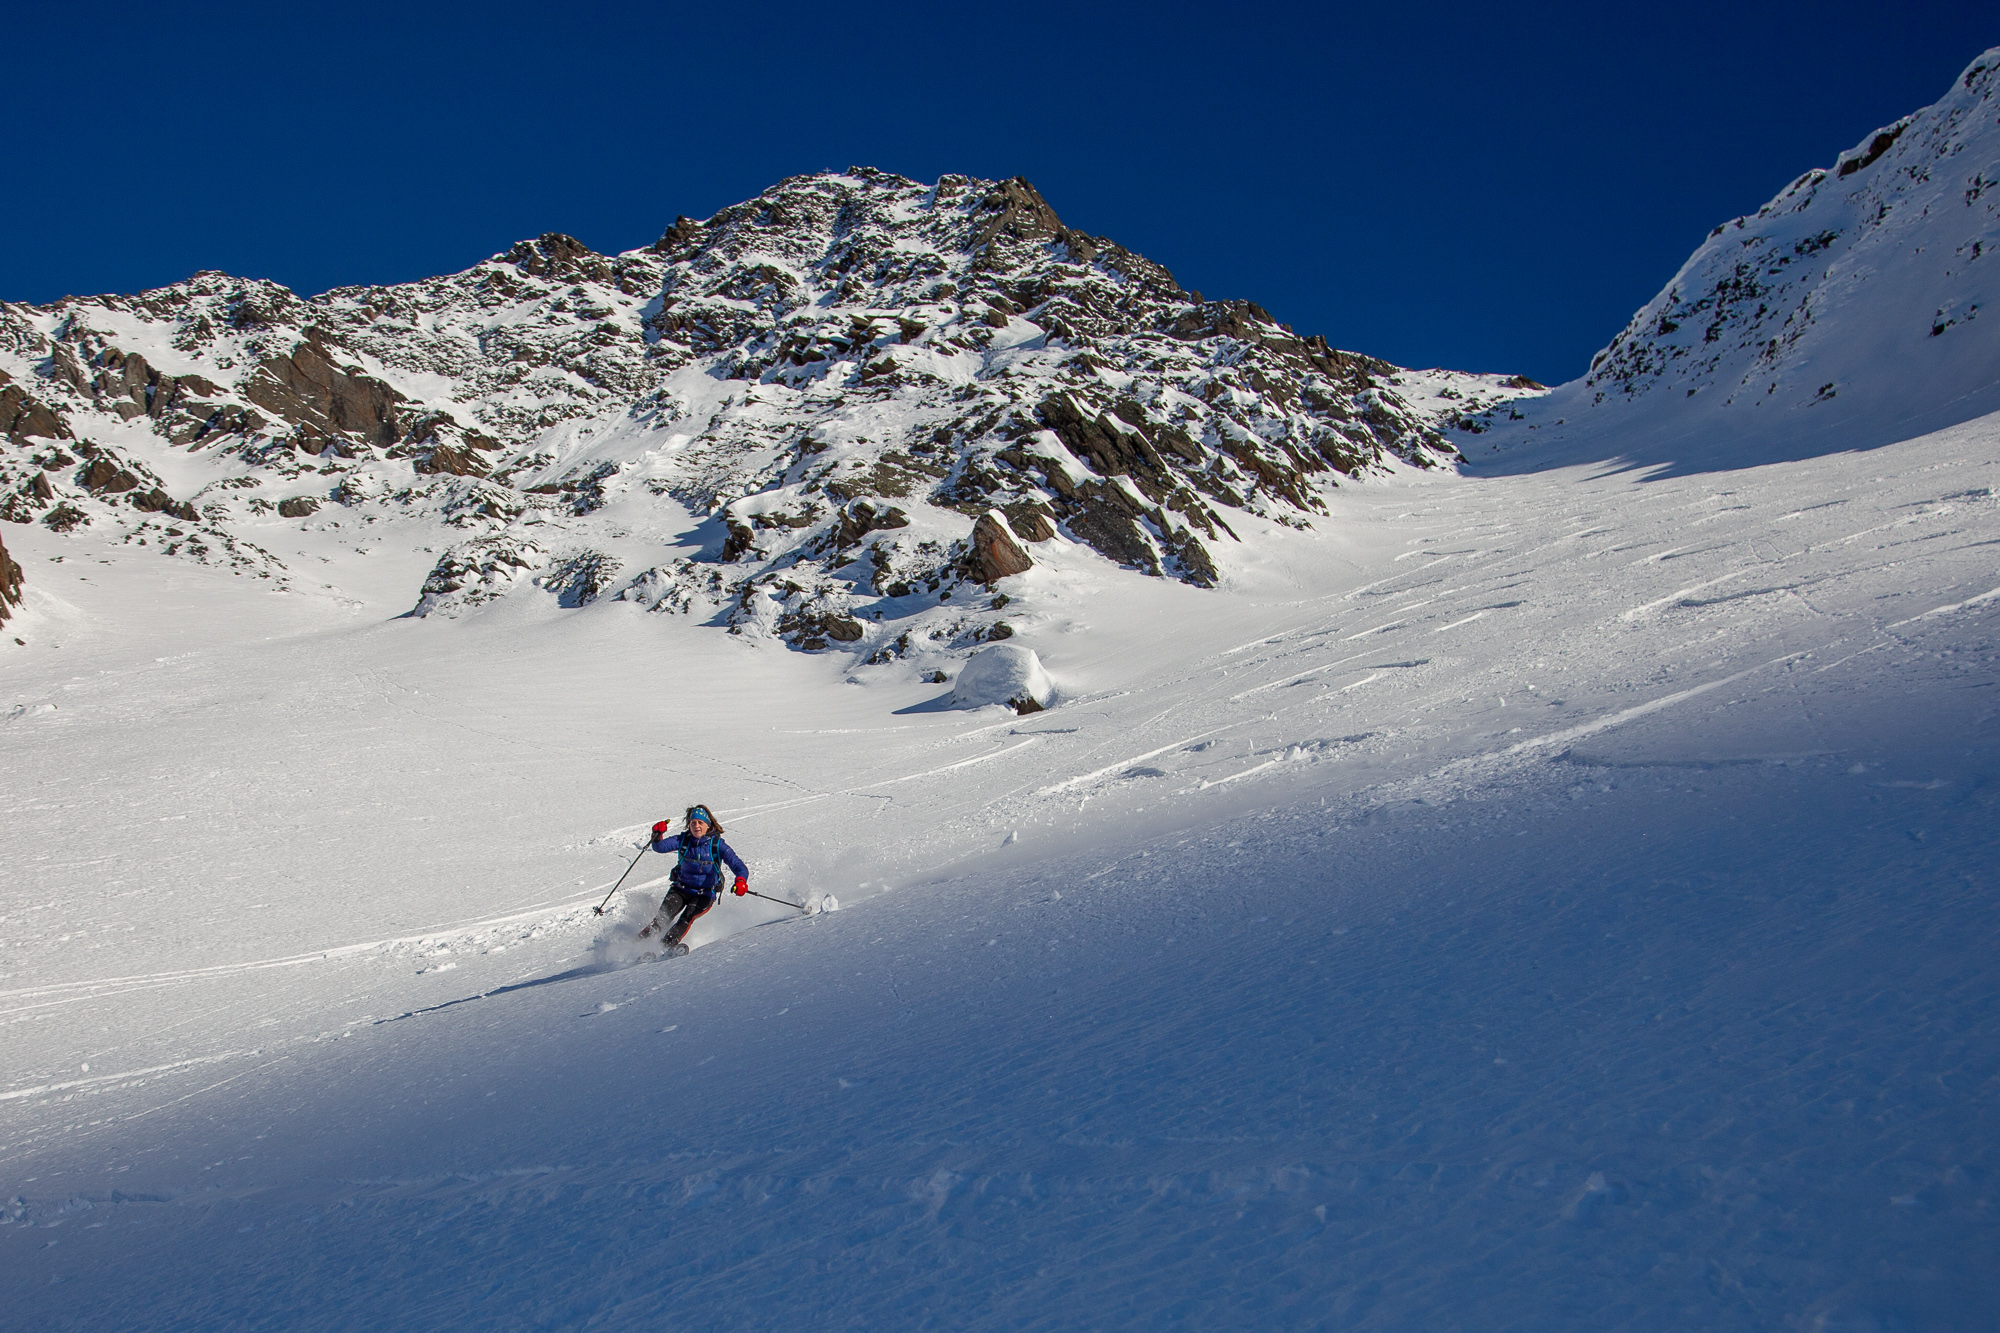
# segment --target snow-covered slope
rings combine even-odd
[[[1588,374],[1542,398],[1467,416],[1457,437],[1474,463],[1506,466],[1523,445],[1602,452],[1609,441],[1637,461],[1711,467],[1890,443],[2000,410],[2000,324],[1993,319],[2000,278],[2000,47],[1973,61],[1940,101],[1873,133],[1827,168],[1807,171],[1756,213],[1718,226],[1669,283],[1593,361]]]
[[[1294,533],[1229,596],[1114,573],[1087,554],[1016,577],[1064,615],[1032,636],[1063,694],[1044,714],[940,710],[951,688],[665,621],[626,601],[426,622],[299,596],[242,607],[242,580],[84,535],[23,531],[29,646],[6,659],[5,1081],[0,1099],[0,1262],[14,1318],[42,1328],[656,1327],[665,1318],[704,1327],[1980,1328],[1999,1302],[1990,1201],[2000,1008],[1994,906],[2000,419],[1872,452],[1657,482],[1582,466],[1481,482],[1413,471],[1339,493],[1325,534]],[[621,970],[627,935],[591,916],[648,822],[697,798],[716,805],[763,892],[838,895],[842,910],[787,923],[785,908],[729,898],[698,926],[690,959]],[[663,889],[654,857],[612,908],[633,923]]]

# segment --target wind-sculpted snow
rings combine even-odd
[[[1329,488],[1399,460],[1427,467],[1454,456],[1436,422],[1524,390],[1487,377],[1427,372],[1421,408],[1400,398],[1398,368],[1295,335],[1248,301],[1206,301],[1136,254],[1066,227],[1028,184],[946,176],[932,186],[861,169],[795,178],[700,223],[681,219],[652,247],[613,257],[550,233],[454,276],[302,299],[279,286],[209,272],[153,292],[0,308],[0,378],[0,501],[0,517],[73,531],[93,524],[148,548],[293,585],[297,568],[275,552],[303,528],[357,526],[437,558],[407,596],[417,615],[456,614],[537,586],[573,606],[610,593],[810,648],[906,655],[911,636],[947,652],[974,647],[993,625],[937,600],[986,576],[966,551],[970,521],[995,506],[1139,572],[1214,586],[1219,546],[1256,534],[1245,515],[1299,528],[1324,518]],[[144,478],[147,502],[88,474],[96,466]]]
[[[1975,60],[1940,101],[1868,136],[1829,168],[1807,171],[1753,215],[1719,225],[1670,282],[1595,359],[1586,375],[1541,400],[1464,418],[1468,456],[1505,467],[1510,448],[1533,441],[1601,451],[1609,440],[1636,460],[1707,466],[1882,445],[2000,410],[2000,326],[1993,318],[2000,289],[2000,47]]]

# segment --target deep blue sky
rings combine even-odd
[[[43,301],[71,292],[142,289],[214,267],[315,292],[340,284],[401,281],[464,268],[523,236],[561,229],[606,252],[650,242],[679,212],[700,218],[789,174],[862,163],[929,180],[946,171],[1030,178],[1070,224],[1138,249],[1208,295],[1254,298],[1303,332],[1407,364],[1524,372],[1551,382],[1575,376],[1716,223],[1749,210],[1883,123],[1935,100],[1974,55],[2000,41],[2000,5],[1728,4],[1639,6],[1313,5],[870,4],[274,5],[16,5],[5,21],[6,204],[0,215],[0,299]]]

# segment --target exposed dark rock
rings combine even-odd
[[[12,491],[0,496],[0,521],[26,524],[34,521],[38,510],[48,503],[53,493],[44,474],[38,472],[28,481]]]
[[[809,505],[801,511],[795,511],[784,509],[762,512],[751,515],[750,519],[754,527],[761,530],[785,529],[794,531],[811,527],[823,511],[819,505]]]
[[[31,436],[52,439],[73,439],[71,430],[56,411],[11,382],[11,377],[0,370],[0,434],[17,444],[25,444]]]
[[[317,498],[308,496],[298,496],[281,501],[277,507],[277,512],[280,517],[291,518],[302,518],[311,515],[320,508],[320,502]]]
[[[128,355],[115,347],[103,349],[93,361],[99,368],[92,384],[92,391],[101,406],[127,420],[147,413],[149,390],[158,378],[141,353]]]
[[[613,581],[620,566],[618,559],[602,552],[591,550],[572,555],[552,566],[549,572],[538,580],[541,587],[556,595],[560,605],[570,608],[585,606],[594,602]]]
[[[314,452],[341,439],[376,446],[394,445],[403,432],[397,406],[408,400],[391,387],[353,367],[344,370],[334,365],[321,341],[310,332],[287,356],[268,358],[244,384],[241,396],[297,427],[301,443]]]
[[[175,377],[161,376],[155,382],[148,407],[148,414],[156,420],[163,420],[176,410],[186,410],[196,400],[212,397],[219,387],[202,376],[189,374]]]
[[[43,516],[42,522],[53,531],[60,533],[66,533],[80,526],[88,526],[91,520],[87,514],[69,503],[65,502],[58,504]]]
[[[110,451],[86,441],[78,447],[91,460],[80,469],[76,481],[87,490],[101,497],[128,494],[133,508],[146,513],[166,513],[192,521],[197,517],[190,504],[175,501],[142,465],[125,463]]]
[[[857,500],[843,511],[836,537],[837,545],[844,548],[853,546],[868,534],[876,531],[891,530],[908,526],[910,520],[902,509],[885,506],[879,508],[864,500]]]
[[[780,634],[792,638],[801,650],[816,651],[829,647],[828,639],[838,642],[856,642],[864,636],[865,628],[860,622],[846,615],[831,611],[803,609],[780,618],[776,628]]]
[[[77,478],[78,484],[91,492],[102,495],[117,494],[133,490],[141,485],[140,478],[115,462],[108,456],[100,455],[82,469]]]
[[[1204,545],[1184,530],[1167,541],[1168,548],[1180,566],[1180,576],[1183,581],[1198,587],[1213,588],[1218,581],[1219,573]]]
[[[256,330],[270,327],[277,321],[272,312],[255,298],[247,297],[235,304],[231,312],[230,324],[240,330]]]
[[[971,244],[974,249],[985,247],[998,237],[1021,242],[1056,239],[1067,232],[1054,210],[1025,178],[1016,177],[998,183],[980,204],[982,220],[971,236]]]
[[[1162,573],[1157,555],[1135,517],[1122,505],[1091,497],[1083,501],[1066,519],[1067,526],[1078,538],[1117,563],[1155,575]]]
[[[190,503],[174,501],[170,495],[158,486],[147,491],[134,493],[131,498],[132,507],[142,512],[162,513],[191,522],[197,521],[199,516]]]
[[[55,377],[79,392],[86,394],[90,392],[91,377],[83,368],[74,351],[65,343],[55,342],[51,352],[51,368]]]
[[[532,241],[524,240],[517,243],[503,257],[527,274],[567,281],[603,281],[610,276],[610,262],[571,236],[551,231]]]
[[[722,564],[735,563],[754,549],[755,531],[750,525],[734,514],[725,512],[724,517],[727,534],[719,559]]]
[[[1231,337],[1240,341],[1262,343],[1278,329],[1269,313],[1256,303],[1248,301],[1215,301],[1197,305],[1175,316],[1165,330],[1177,338],[1190,339],[1201,337]]]
[[[1844,178],[1871,165],[1886,153],[1913,121],[1912,117],[1876,134],[1866,149],[1857,157],[1843,161],[1838,165],[1837,177]]]
[[[439,444],[415,463],[415,470],[420,474],[445,474],[478,477],[486,475],[487,465],[468,449],[463,449],[447,444]]]
[[[1021,573],[1032,567],[1033,561],[1010,527],[1004,514],[997,510],[990,510],[979,518],[974,526],[971,539],[973,572],[981,581],[990,585],[1002,578]]]
[[[701,234],[703,229],[701,225],[684,216],[677,216],[674,225],[667,229],[651,248],[656,253],[664,255],[674,254],[690,246]]]
[[[906,656],[911,650],[911,636],[907,630],[898,636],[894,641],[879,648],[866,659],[867,665],[882,665]]]
[[[21,604],[24,581],[24,574],[19,564],[13,559],[5,548],[4,541],[0,541],[0,623],[4,623]]]
[[[924,477],[943,476],[942,469],[921,463],[905,454],[893,450],[885,453],[880,461],[863,470],[827,480],[823,487],[827,495],[841,502],[870,495],[892,498],[909,497]]]
[[[572,492],[571,512],[579,516],[600,510],[607,502],[606,483],[619,472],[619,463],[607,460],[598,464],[587,474],[572,483],[565,483],[564,490]]]
[[[1053,515],[1037,502],[1024,501],[1004,506],[1002,511],[1006,514],[1010,527],[1017,537],[1029,543],[1040,543],[1056,536],[1056,527]]]
[[[1057,395],[1045,400],[1036,410],[1043,423],[1056,433],[1068,449],[1102,476],[1137,475],[1156,481],[1166,479],[1167,467],[1144,434],[1128,422],[1106,411],[1093,417],[1080,410],[1070,396]]]

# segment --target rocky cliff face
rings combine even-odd
[[[996,508],[1027,545],[1061,536],[1137,573],[1211,586],[1245,516],[1305,528],[1324,510],[1324,489],[1394,463],[1428,467],[1454,456],[1437,423],[1527,392],[1524,382],[1430,372],[1415,393],[1398,367],[1296,334],[1247,301],[1207,301],[1137,254],[1066,227],[1030,184],[946,177],[931,185],[859,169],[792,179],[702,222],[680,219],[651,247],[611,257],[550,233],[459,274],[395,287],[341,289],[307,300],[275,285],[210,272],[153,292],[0,309],[0,517],[73,531],[87,524],[284,583],[289,572],[256,538],[284,522],[407,521],[453,539],[412,601],[418,614],[449,613],[531,586],[574,606],[611,594],[812,646],[894,647],[876,628],[1001,567],[972,549],[973,521]],[[705,519],[697,552],[668,559],[633,536],[673,528],[646,509]],[[161,474],[201,478],[176,494]]]
[[[1595,357],[1587,374],[1536,404],[1477,414],[1458,424],[1520,438],[1527,430],[1709,435],[1735,440],[1831,438],[1859,447],[1902,439],[2000,409],[2000,202],[2000,51],[1999,47],[1974,61],[1939,101],[1871,134],[1827,168],[1808,170],[1757,212],[1717,226],[1668,285]]]

